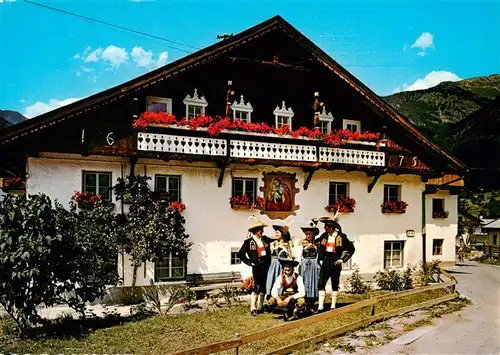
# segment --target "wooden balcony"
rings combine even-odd
[[[197,137],[186,130],[180,130],[176,135],[172,130],[168,133],[137,132],[137,150],[144,152],[154,152],[224,157],[239,159],[274,160],[316,163],[345,164],[381,167],[386,166],[386,153],[378,150],[369,150],[369,147],[375,145],[367,142],[355,142],[360,146],[365,143],[367,149],[336,147],[324,146],[323,142],[314,139],[300,138],[296,139],[280,137],[274,137],[270,135],[227,132],[221,137],[216,138],[199,136],[202,132],[198,132]]]

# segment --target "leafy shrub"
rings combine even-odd
[[[30,197],[13,195],[5,195],[0,204],[0,303],[17,324],[20,330],[24,330],[41,321],[36,308],[43,303],[48,306],[54,305],[58,276],[55,271],[59,270],[64,263],[59,252],[64,248],[64,239],[57,231],[56,215],[51,205],[51,201],[47,195],[35,195]]]
[[[413,288],[413,272],[414,270],[409,264],[403,273],[402,278],[403,289],[408,290]]]
[[[347,289],[349,293],[360,294],[367,293],[370,289],[370,287],[364,280],[361,276],[359,271],[359,267],[355,264],[353,265],[354,269],[353,273],[347,278]]]
[[[440,265],[439,267],[440,261],[435,259],[434,261],[425,263],[422,261],[420,262],[420,266],[417,272],[417,276],[418,282],[420,286],[426,286],[430,283],[436,281],[433,276],[435,275],[439,278],[440,270]]]
[[[400,291],[404,289],[403,280],[399,273],[395,270],[386,269],[383,271],[378,271],[374,277],[378,287],[382,290],[396,291]]]

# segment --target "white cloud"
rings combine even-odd
[[[165,65],[167,61],[168,57],[168,53],[165,51],[160,53],[157,59],[155,61],[153,53],[151,50],[147,51],[141,47],[135,46],[131,52],[131,56],[137,67],[142,67],[150,69],[154,69]]]
[[[407,43],[404,43],[404,45],[402,49],[403,52],[405,52],[407,48]]]
[[[417,79],[414,83],[409,85],[406,83],[401,86],[394,89],[392,93],[397,93],[403,91],[409,91],[422,90],[430,88],[435,86],[442,82],[449,81],[454,81],[463,80],[458,75],[452,72],[446,71],[432,71],[423,78]]]
[[[134,47],[133,48],[131,52],[131,56],[134,62],[136,63],[137,67],[150,67],[153,62],[153,54],[151,50],[149,51],[144,50],[142,47],[136,47],[138,46]]]
[[[77,71],[76,74],[77,76],[81,76],[81,72],[79,71]]]
[[[162,51],[164,52],[161,52],[157,61],[156,66],[158,68],[162,66],[166,65],[168,57],[168,53],[166,51]]]
[[[129,56],[125,48],[115,47],[117,46],[111,45],[104,49],[102,53],[101,57],[104,61],[108,61],[113,67],[117,67],[121,64],[127,61]]]
[[[96,70],[93,68],[86,67],[82,67],[83,72],[92,72]]]
[[[44,113],[80,100],[82,98],[68,98],[63,100],[54,99],[50,99],[48,103],[41,102],[39,101],[32,105],[26,107],[23,112],[23,115],[29,118],[35,117]]]
[[[89,62],[98,62],[103,50],[102,48],[97,48],[88,54],[85,59],[84,62],[88,63]],[[88,46],[87,49],[89,48]],[[84,54],[85,56],[85,51]]]
[[[422,57],[426,55],[427,54],[423,51],[421,51],[417,53],[418,56],[422,56]]]
[[[417,40],[413,43],[411,47],[414,48],[419,48],[423,50],[434,46],[433,40],[434,36],[431,33],[427,32],[423,32]]]

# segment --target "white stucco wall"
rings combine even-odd
[[[421,194],[425,187],[419,176],[405,175],[382,175],[370,194],[366,191],[371,179],[361,172],[331,171],[322,170],[315,173],[306,192],[302,187],[307,174],[298,168],[276,168],[269,166],[232,165],[226,170],[222,187],[217,186],[219,171],[211,162],[182,163],[177,161],[167,162],[156,160],[139,160],[135,170],[137,174],[146,174],[152,177],[151,185],[154,189],[154,174],[181,175],[181,200],[187,205],[183,214],[186,219],[186,228],[194,244],[188,258],[187,273],[239,271],[246,277],[252,271],[245,265],[230,265],[230,248],[239,248],[247,236],[248,218],[254,213],[247,210],[232,210],[229,203],[232,191],[232,177],[258,178],[259,187],[263,186],[262,172],[278,171],[296,173],[298,181],[296,186],[301,191],[296,194],[295,201],[300,207],[296,215],[289,218],[295,221],[291,227],[292,238],[297,241],[304,237],[299,227],[312,218],[328,215],[324,208],[328,202],[329,181],[349,182],[349,194],[357,201],[354,213],[343,214],[340,219],[343,230],[355,243],[356,251],[351,262],[359,265],[362,273],[374,273],[383,268],[384,252],[384,241],[405,241],[404,254],[404,264],[417,265],[422,257],[422,227]],[[122,176],[122,167],[125,175],[129,174],[130,166],[125,159],[111,158],[105,162],[94,161],[100,157],[87,157],[76,160],[64,159],[29,158],[28,163],[27,193],[43,192],[66,204],[75,191],[82,190],[82,170],[112,171],[112,180]],[[428,254],[432,256],[432,238],[445,238],[444,253],[440,260],[455,260],[451,252],[456,232],[456,196],[447,196],[446,208],[450,213],[449,219],[437,221],[427,217]],[[383,200],[384,184],[398,184],[402,186],[402,199],[409,203],[406,214],[382,214],[380,206]],[[138,274],[138,285],[146,285],[154,275],[154,265],[148,262],[146,267],[140,267]],[[119,263],[120,275],[125,275],[125,285],[130,284],[131,276],[130,264],[125,257],[125,270],[121,270],[121,259]],[[265,234],[272,236],[273,232],[271,225],[277,222],[269,219],[266,215],[259,215],[260,219],[269,224]],[[432,204],[428,198],[427,216],[431,215]],[[407,238],[406,230],[415,230],[415,236]]]
[[[426,230],[427,236],[426,251],[427,259],[428,261],[437,260],[444,262],[455,262],[456,247],[456,236],[458,232],[458,195],[451,195],[446,191],[439,191],[437,194],[426,195]],[[436,219],[432,218],[432,198],[440,198],[444,199],[444,209],[450,213],[447,219]],[[442,255],[433,255],[433,239],[443,239],[443,246]]]

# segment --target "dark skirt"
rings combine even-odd
[[[271,295],[271,291],[274,284],[277,278],[281,275],[282,271],[282,266],[279,262],[277,256],[272,256],[271,261],[271,263],[267,274],[266,289],[266,294]]]
[[[316,258],[303,258],[300,265],[300,275],[302,276],[304,284],[307,299],[308,298],[318,298],[318,285],[320,270],[318,263]]]

